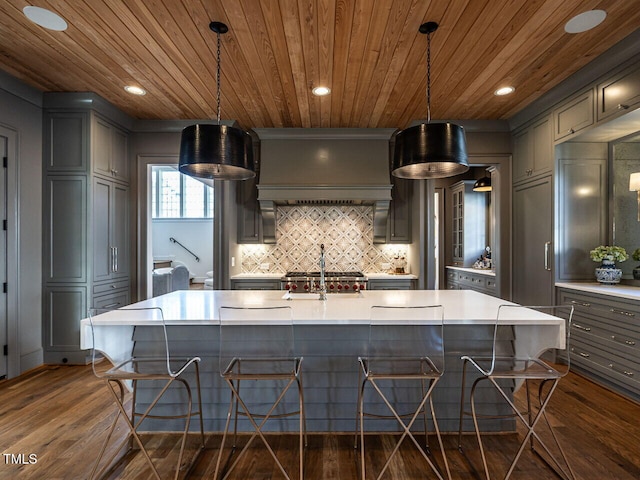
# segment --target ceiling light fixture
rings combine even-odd
[[[47,9],[34,6],[27,6],[23,8],[23,14],[31,21],[44,28],[55,31],[62,31],[66,30],[68,26],[66,21],[59,15]]]
[[[228,26],[220,22],[211,22],[209,26],[211,30],[217,34],[217,72],[216,76],[217,94],[217,124],[196,124],[184,128],[182,132],[179,159],[179,171],[191,176],[208,179],[233,180],[244,180],[255,177],[253,159],[253,150],[251,137],[247,132],[235,127],[221,125],[220,94],[220,68],[221,60],[220,55],[221,35],[228,31]]]
[[[580,33],[593,29],[605,20],[607,13],[603,10],[590,10],[577,15],[572,18],[566,23],[564,28],[567,33],[573,34]]]
[[[492,191],[491,179],[488,175],[477,180],[474,184],[472,190],[478,192],[487,192]]]
[[[499,96],[509,95],[515,91],[515,87],[511,86],[505,86],[495,90],[494,95]]]
[[[331,91],[330,88],[323,86],[319,86],[312,89],[312,93],[317,96],[324,96],[329,95]]]
[[[125,91],[131,94],[141,96],[145,95],[148,92],[142,88],[138,86],[130,85],[128,85],[124,87]]]
[[[420,25],[419,32],[427,35],[427,122],[405,129],[396,135],[394,155],[391,168],[391,174],[399,178],[414,179],[425,179],[449,177],[466,172],[469,168],[467,158],[465,133],[461,126],[450,123],[431,123],[430,90],[431,74],[430,70],[431,58],[431,34],[437,30],[438,26],[437,22],[428,22]]]

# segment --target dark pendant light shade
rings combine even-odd
[[[466,148],[466,142],[464,130],[461,126],[449,123],[431,123],[431,109],[430,105],[431,89],[431,34],[437,30],[438,26],[437,22],[426,22],[420,26],[419,32],[427,35],[427,122],[406,129],[397,134],[395,141],[395,148],[391,168],[392,175],[400,178],[411,179],[428,179],[449,177],[464,173],[469,169]]]
[[[222,22],[211,22],[209,26],[211,30],[217,34],[217,73],[216,77],[217,93],[217,124],[197,124],[186,127],[182,130],[179,160],[179,171],[190,176],[208,179],[233,180],[243,180],[255,177],[252,141],[251,136],[247,133],[240,129],[220,124],[220,54],[221,48],[220,35],[228,32],[228,27]]]
[[[391,173],[396,177],[408,179],[420,179],[441,178],[458,175],[465,172],[469,169],[466,150],[466,142],[464,130],[461,126],[449,123],[424,123],[406,129],[397,134],[395,141],[395,147]]]
[[[491,179],[490,177],[486,176],[479,179],[474,183],[473,187],[473,191],[480,192],[487,192],[492,190]]]
[[[179,171],[190,176],[209,179],[238,180],[245,180],[255,176],[254,167],[252,141],[249,134],[240,129],[224,125],[204,124],[196,124],[184,128],[182,132],[179,161]]]

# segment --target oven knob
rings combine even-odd
[[[344,287],[345,290],[348,290],[350,288],[349,284],[345,284]]]
[[[284,288],[286,289],[284,290],[290,290],[290,284],[287,283]]]
[[[354,284],[352,288],[353,288],[354,291],[358,291],[359,286],[358,284]]]
[[[338,290],[342,290],[343,288],[342,284],[338,284],[337,286]]]
[[[296,284],[292,284],[291,287],[292,290],[296,290],[298,288]]]
[[[361,284],[359,287],[360,290],[364,290],[366,287],[366,285],[365,284]]]
[[[307,283],[304,285],[304,289],[307,290],[310,288],[308,283]]]
[[[333,283],[331,283],[329,288],[333,290],[335,287]]]

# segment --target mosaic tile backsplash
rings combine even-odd
[[[373,245],[373,209],[369,206],[286,206],[277,208],[276,245],[242,245],[242,273],[284,273],[288,271],[313,271],[319,269],[320,244],[324,243],[326,270],[351,271],[358,270],[367,273],[387,273],[388,269],[381,264],[393,264],[397,257],[406,257],[408,248],[404,245]],[[270,264],[268,269],[261,268],[265,264]]]

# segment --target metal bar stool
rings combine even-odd
[[[95,375],[104,381],[117,406],[118,411],[92,470],[90,478],[100,478],[122,461],[112,462],[125,444],[129,443],[128,450],[132,449],[135,441],[152,472],[154,478],[159,480],[160,476],[137,431],[145,419],[185,419],[185,425],[182,436],[175,472],[174,479],[178,479],[181,472],[186,476],[204,448],[204,437],[199,370],[200,357],[178,358],[170,354],[167,330],[162,310],[158,308],[130,308],[117,310],[91,309],[89,315],[93,341],[92,358],[92,366]],[[107,320],[111,316],[127,325],[137,325],[149,330],[151,336],[161,344],[161,348],[152,355],[142,355],[134,351],[135,342],[123,340],[115,342],[101,336],[97,315],[102,320]],[[156,415],[151,412],[175,381],[183,386],[186,397],[186,413],[171,415]],[[140,381],[155,381],[166,382],[144,411],[136,411],[136,392]],[[200,437],[198,449],[188,465],[182,466],[182,461],[192,416],[199,416]],[[119,444],[112,455],[104,464],[102,469],[98,469],[120,417],[124,418],[129,430],[127,436]],[[194,367],[198,401],[198,410],[194,412],[191,386],[185,375],[191,365]],[[125,405],[128,390],[133,392],[131,412],[127,412]]]
[[[366,477],[365,456],[364,418],[368,417],[397,420],[402,428],[402,433],[377,477],[379,479],[384,475],[403,441],[407,438],[416,446],[438,479],[443,479],[442,473],[431,458],[428,441],[426,405],[428,403],[434,428],[442,455],[447,478],[451,478],[448,464],[433,404],[432,395],[434,389],[444,372],[444,353],[443,328],[444,308],[438,304],[433,306],[410,306],[406,307],[376,306],[371,308],[368,349],[367,356],[359,357],[358,403],[357,407],[355,449],[360,439],[360,468],[362,480]],[[420,394],[416,408],[409,413],[399,413],[390,399],[394,388],[399,388],[398,384],[405,381],[420,385]],[[391,413],[383,414],[365,411],[364,396],[365,388],[369,383]],[[425,447],[420,444],[411,430],[414,424],[422,413],[424,423]]]
[[[569,345],[571,324],[574,309],[573,305],[553,306],[525,306],[506,304],[499,307],[494,328],[491,356],[463,356],[463,370],[461,394],[458,448],[463,452],[461,441],[463,416],[472,417],[486,478],[490,479],[485,449],[483,445],[478,422],[478,418],[515,418],[520,420],[526,428],[526,433],[505,475],[505,480],[510,477],[528,442],[531,449],[562,478],[575,479],[572,469],[554,431],[549,424],[545,411],[559,382],[569,371],[570,364]],[[477,412],[475,397],[477,385],[484,380],[491,382],[514,413],[503,415],[481,414]],[[552,438],[565,466],[564,468],[534,429],[543,418],[548,427]],[[469,364],[481,375],[473,381],[469,397],[470,411],[464,409],[466,372]],[[526,390],[526,410],[518,409],[513,399],[513,393],[523,385]],[[539,381],[537,413],[533,412],[529,386],[532,381]],[[550,460],[545,459],[535,448],[535,438]],[[534,317],[539,321],[536,325],[526,322]],[[563,319],[558,329],[554,328],[559,319]],[[540,345],[549,346],[540,351]]]
[[[292,311],[290,307],[230,307],[222,306],[220,310],[220,374],[231,390],[231,398],[224,431],[213,479],[217,479],[221,468],[221,461],[230,426],[232,415],[234,419],[234,426],[232,450],[225,464],[228,464],[235,451],[238,426],[238,416],[246,417],[254,431],[245,445],[229,468],[222,472],[224,478],[228,477],[256,437],[260,438],[285,478],[291,478],[278,458],[262,431],[268,420],[299,416],[299,478],[303,479],[304,447],[306,443],[306,430],[301,366],[303,358],[296,355]],[[248,401],[240,392],[241,381],[269,381],[274,388],[274,398],[269,407]],[[295,383],[297,387],[297,408],[292,411],[286,408],[285,401],[286,394]],[[242,390],[245,395],[251,390]],[[264,398],[260,398],[260,403],[264,403]]]

